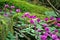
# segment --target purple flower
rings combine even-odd
[[[33,15],[32,18],[35,19],[36,17],[37,16]]]
[[[25,18],[23,15],[22,18]]]
[[[4,16],[8,16],[9,15],[5,13]]]
[[[56,30],[55,28],[54,32],[58,32],[57,28]]]
[[[32,24],[34,24],[34,20],[31,19],[30,22]]]
[[[47,27],[45,27],[45,31],[48,32],[50,32],[50,29]]]
[[[60,40],[58,37],[57,39],[54,40]]]
[[[54,25],[57,25],[57,22],[54,22]]]
[[[45,36],[49,36],[49,35],[46,31],[44,34]]]
[[[8,8],[10,6],[7,4],[5,4],[5,8]]]
[[[49,19],[50,18],[45,18],[45,21],[48,21]]]
[[[54,17],[50,17],[50,20],[54,20]]]
[[[19,13],[20,11],[20,9],[16,9],[16,12]]]
[[[47,40],[47,36],[43,35],[41,35],[41,40]]]
[[[27,11],[24,15],[24,16],[29,18],[30,17],[30,13],[28,12]]]
[[[37,32],[41,32],[41,31],[38,27]]]
[[[10,13],[12,13],[12,10],[9,10]]]
[[[42,25],[44,28],[48,26],[47,24],[42,24]]]
[[[36,17],[34,14],[33,16],[29,16],[29,18],[35,19]]]
[[[57,35],[56,34],[52,34],[51,38],[52,36],[52,39],[56,39],[57,37]]]
[[[15,6],[11,6],[11,9],[15,8]]]
[[[57,23],[57,26],[60,27],[60,23]]]
[[[32,18],[35,19],[36,17],[37,16],[33,15]]]
[[[60,17],[59,17],[55,19],[58,21],[60,21]]]
[[[29,16],[29,18],[32,18],[32,16]]]
[[[40,21],[39,17],[37,20],[38,24]]]

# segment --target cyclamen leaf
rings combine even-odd
[[[20,35],[18,36],[23,38],[24,36],[20,34]]]
[[[54,11],[47,11],[45,12],[46,16],[50,17],[53,16],[57,16]]]
[[[38,29],[43,30],[42,26],[38,24],[37,23],[37,28],[40,28]]]
[[[55,30],[57,28],[53,27],[49,27],[51,32]]]
[[[35,30],[31,29],[31,32],[34,33],[35,33]]]

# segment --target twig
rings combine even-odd
[[[60,10],[56,9],[51,3],[50,0],[47,0],[47,1],[50,5],[57,13],[56,14],[58,13],[58,17],[60,13]]]

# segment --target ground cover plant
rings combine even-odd
[[[35,15],[31,15],[31,13],[30,12],[26,12],[22,13],[21,9],[17,8],[13,5],[9,6],[11,5],[5,4],[5,5],[3,9],[0,9],[0,40],[33,40],[31,39],[36,40],[60,40],[60,17],[52,16],[44,18],[43,20],[39,18]]]

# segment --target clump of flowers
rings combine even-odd
[[[12,5],[10,8],[13,9],[16,7]]]
[[[18,14],[21,10],[20,9],[16,9],[16,11]]]
[[[52,39],[52,40],[60,40],[59,35],[58,34],[59,32],[57,28],[60,27],[60,23],[59,22],[60,21],[60,18],[56,18],[52,16],[52,17],[49,18],[47,17],[43,21],[40,20],[41,19],[36,17],[35,15],[30,15],[30,13],[29,12],[27,12],[23,15],[25,19],[26,17],[30,19],[30,23],[34,25],[34,30],[37,31],[38,33],[41,33],[41,34],[37,34],[40,35],[40,38],[41,40],[47,40],[49,36],[51,40]],[[57,29],[52,29],[52,31],[51,30],[52,27],[51,26],[52,26]],[[40,24],[41,22],[45,22],[44,24]],[[42,30],[39,27],[41,27],[42,26]],[[39,27],[37,28],[38,25]],[[49,23],[51,24],[49,25]],[[39,26],[39,25],[41,25],[41,26]],[[39,24],[39,25],[36,24]],[[50,22],[51,22],[51,23]],[[51,27],[51,28],[50,28]],[[36,35],[37,36],[37,35]],[[39,37],[39,36],[38,37]]]
[[[5,4],[5,6],[4,6],[4,14],[3,14],[4,16],[10,16],[10,15],[13,15],[13,12],[14,10],[17,10],[14,12],[19,13],[21,10],[20,9],[14,9],[16,7],[13,5],[11,6],[8,5],[8,4]],[[7,10],[8,9],[8,10]],[[14,9],[14,10],[13,10]],[[8,13],[9,12],[9,13]]]
[[[24,13],[25,14],[21,17],[27,18],[26,17],[30,19],[30,23],[32,24],[36,24],[34,23],[37,22],[39,23],[40,21],[41,20],[34,15],[30,15],[30,14],[31,13],[28,12]]]
[[[5,4],[5,8],[9,8],[9,5],[7,4]]]

